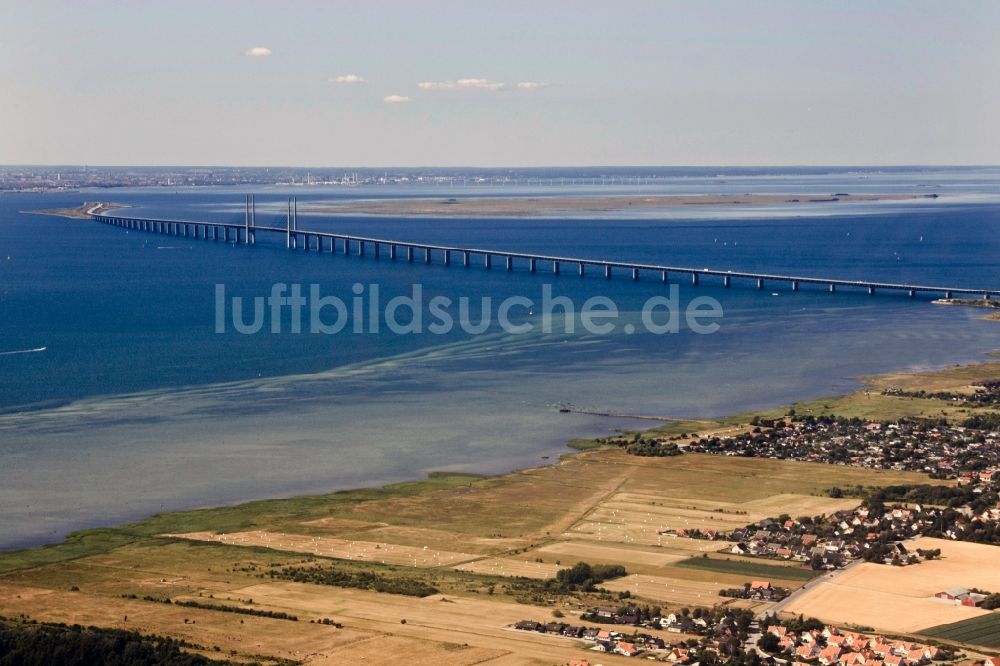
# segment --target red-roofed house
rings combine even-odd
[[[829,666],[832,664],[837,663],[841,652],[841,648],[834,646],[829,646],[820,652],[818,656],[819,662],[825,666]]]
[[[615,653],[630,657],[638,654],[639,650],[634,644],[622,641],[617,643],[613,651]]]
[[[794,654],[798,657],[802,659],[808,660],[812,658],[816,652],[816,650],[813,646],[809,645],[802,645],[797,647]]]

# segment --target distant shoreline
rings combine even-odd
[[[21,213],[43,215],[55,216],[73,219],[88,219],[93,215],[105,213],[120,209],[132,207],[126,204],[102,202],[86,202],[81,205],[76,207],[34,210],[30,211],[20,211]]]
[[[311,203],[302,209],[306,212],[336,215],[356,214],[394,216],[500,216],[515,217],[554,213],[577,212],[620,212],[632,210],[649,210],[695,206],[752,206],[756,205],[790,207],[812,203],[844,203],[938,199],[938,194],[863,194],[836,193],[832,194],[748,194],[734,195],[572,196],[488,198],[455,198],[359,200],[323,203]]]

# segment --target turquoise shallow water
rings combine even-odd
[[[54,540],[72,528],[118,522],[155,511],[386,482],[445,468],[495,473],[558,455],[570,437],[599,434],[634,422],[557,413],[557,403],[630,414],[710,416],[844,391],[858,374],[974,360],[1000,345],[1000,326],[981,320],[979,311],[938,307],[920,298],[780,290],[681,288],[681,301],[711,295],[725,309],[719,332],[713,335],[589,334],[506,334],[493,325],[485,335],[303,334],[215,334],[215,284],[246,298],[268,294],[273,282],[320,284],[324,292],[349,298],[352,284],[379,285],[384,300],[407,293],[416,282],[430,295],[540,299],[543,284],[579,303],[594,295],[608,296],[632,323],[645,299],[665,293],[660,283],[482,270],[288,252],[276,243],[247,248],[145,234],[18,212],[106,198],[134,205],[140,214],[234,221],[242,218],[242,193],[220,188],[171,192],[159,190],[2,195],[0,212],[0,353],[45,348],[42,352],[0,355],[0,548]],[[767,209],[648,213],[639,217],[484,220],[363,218],[334,219],[303,215],[302,225],[384,237],[603,258],[854,278],[998,287],[999,171],[817,174],[796,172],[727,178],[689,177],[667,185],[604,189],[613,192],[733,192],[935,191],[950,195],[932,201],[807,208],[794,217]],[[301,203],[347,196],[445,196],[498,191],[439,188],[295,189]],[[288,190],[259,189],[260,221],[279,220]],[[501,193],[558,193],[560,188],[532,186]],[[536,315],[520,311],[519,321],[538,323]]]

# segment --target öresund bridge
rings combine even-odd
[[[92,212],[89,216],[95,221],[125,229],[238,244],[255,245],[257,232],[285,235],[286,248],[323,253],[379,257],[387,255],[389,260],[430,263],[437,261],[446,266],[480,264],[487,269],[493,268],[494,260],[510,272],[520,265],[532,273],[544,270],[556,275],[568,270],[582,277],[591,269],[609,279],[618,272],[635,280],[651,276],[666,284],[671,274],[680,276],[697,286],[703,278],[720,279],[722,287],[730,287],[736,281],[743,281],[762,289],[767,285],[788,285],[792,291],[798,291],[801,285],[817,285],[833,293],[840,287],[867,291],[871,296],[877,293],[905,293],[912,298],[921,295],[942,296],[948,299],[960,297],[989,299],[1000,294],[998,289],[981,289],[811,277],[650,264],[515,252],[500,250],[426,244],[301,229],[298,225],[297,201],[289,198],[285,227],[257,226],[255,201],[252,196],[247,196],[244,224],[145,218]]]

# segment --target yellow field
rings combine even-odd
[[[609,545],[599,545],[584,541],[564,541],[547,545],[526,553],[525,557],[533,557],[537,555],[545,555],[549,559],[563,557],[558,561],[564,566],[569,566],[579,561],[603,563],[624,563],[634,565],[660,567],[685,559],[690,556],[691,552],[674,552],[663,549],[648,550]],[[698,545],[707,543],[688,539],[677,539],[673,541],[682,541],[686,545]]]
[[[207,541],[236,546],[260,546],[278,550],[340,559],[403,565],[421,568],[443,566],[476,558],[477,555],[400,545],[383,542],[351,541],[336,538],[273,532],[259,530],[251,532],[225,533],[221,534],[201,532],[171,535],[166,536],[198,541]]]
[[[457,565],[452,568],[456,570],[488,575],[542,579],[554,578],[561,566],[511,558],[487,558]]]
[[[574,641],[525,632],[507,631],[506,626],[521,619],[547,620],[547,613],[521,605],[463,599],[445,600],[438,596],[424,599],[290,583],[271,583],[232,589],[233,596],[255,599],[254,608],[283,611],[298,615],[299,622],[256,617],[135,600],[98,598],[78,593],[0,585],[0,604],[7,612],[24,614],[43,621],[74,622],[170,635],[211,648],[217,645],[225,656],[232,650],[239,656],[262,655],[273,658],[301,660],[310,665],[357,663],[457,664],[564,663],[573,657],[584,658],[589,654]],[[342,629],[308,622],[308,618],[332,617],[346,625]],[[615,657],[603,661],[615,664]]]
[[[710,606],[721,603],[726,600],[718,596],[718,591],[728,585],[711,582],[701,582],[683,579],[644,575],[631,575],[603,583],[600,586],[613,592],[629,591],[633,596],[639,596],[658,601],[666,601],[679,606]]]
[[[551,664],[595,656],[570,639],[512,631],[507,626],[521,619],[549,621],[558,607],[573,624],[577,605],[569,598],[542,607],[523,603],[512,585],[496,585],[491,576],[553,577],[557,571],[578,561],[624,565],[631,575],[602,584],[611,591],[630,591],[640,601],[671,607],[721,604],[718,589],[743,585],[747,577],[676,565],[681,560],[703,553],[713,557],[727,543],[657,534],[662,530],[696,526],[725,531],[783,511],[795,515],[824,513],[856,504],[850,500],[830,500],[823,492],[832,485],[927,482],[921,474],[875,472],[832,466],[688,454],[668,460],[631,457],[618,450],[598,450],[580,454],[551,466],[489,479],[472,479],[425,492],[365,493],[358,501],[300,502],[251,513],[238,507],[170,518],[164,527],[123,545],[61,561],[20,567],[0,576],[0,615],[24,615],[42,620],[127,628],[185,639],[237,659],[294,659],[310,664],[404,661],[415,664]],[[270,568],[297,564],[314,557],[334,558],[342,569],[424,580],[447,593],[424,598],[265,579]],[[134,594],[286,612],[300,616],[298,623],[121,597]],[[308,622],[323,617],[345,624],[343,630]],[[991,586],[977,579],[955,581],[946,586]],[[601,663],[625,663],[625,658],[601,654]],[[774,578],[773,584],[794,587],[798,583]]]
[[[1000,590],[1000,547],[988,545],[923,538],[914,541],[911,548],[942,548],[942,559],[925,562],[915,566],[897,567],[863,563],[830,579],[825,578],[812,584],[812,589],[797,597],[784,609],[787,613],[812,615],[828,621],[869,625],[884,631],[911,632],[980,615],[989,611],[952,605],[932,598],[936,592],[957,587]]]

